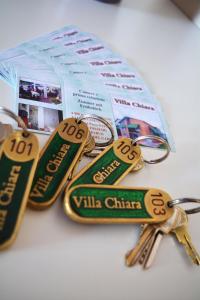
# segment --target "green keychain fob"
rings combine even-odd
[[[141,150],[139,145],[133,145],[132,140],[128,138],[121,138],[114,142],[109,146],[89,164],[78,173],[69,184],[66,189],[67,190],[76,185],[85,184],[116,184],[124,178],[138,163],[141,159]]]
[[[89,132],[87,125],[82,121],[78,122],[76,118],[70,118],[62,121],[55,130],[45,146],[42,150],[40,156],[33,182],[29,196],[29,205],[34,208],[39,209],[43,209],[48,207],[53,204],[61,191],[64,185],[80,160],[83,150],[88,138]]]
[[[70,189],[66,194],[64,206],[65,211],[68,216],[75,221],[83,223],[159,223],[167,220],[173,214],[173,208],[168,208],[168,203],[171,199],[167,193],[159,189],[137,188],[133,188],[117,186],[101,185],[79,185]]]
[[[15,239],[28,201],[28,197],[37,163],[39,155],[39,142],[34,134],[22,131],[11,133],[11,135],[2,143],[0,154],[0,170],[1,168],[0,177],[0,249],[3,249],[9,246]]]

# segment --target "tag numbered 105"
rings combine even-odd
[[[138,164],[141,159],[141,148],[137,145],[133,145],[133,141],[128,138],[122,138],[117,140],[112,144],[105,149],[101,154],[88,165],[79,172],[68,185],[66,190],[68,190],[74,186],[82,184],[116,184],[120,181]]]

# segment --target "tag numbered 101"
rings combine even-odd
[[[1,168],[0,177],[0,249],[3,249],[11,245],[15,238],[18,232],[27,203],[28,198],[39,155],[39,144],[36,136],[32,133],[28,132],[22,120],[13,113],[5,108],[0,107],[0,111],[10,116],[18,122],[23,129],[19,131],[15,131],[8,135],[1,145],[0,152],[0,170]]]

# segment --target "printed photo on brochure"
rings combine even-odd
[[[18,114],[23,120],[28,129],[41,133],[46,133],[50,134],[57,126],[63,119],[63,101],[62,97],[61,86],[50,83],[44,82],[26,78],[19,78],[19,81],[17,91],[17,108]]]
[[[47,108],[40,106],[33,105],[22,103],[18,103],[18,114],[22,119],[27,127],[29,129],[43,133],[50,133],[54,131],[54,130],[63,119],[63,112],[60,110],[53,109]]]
[[[160,118],[159,109],[153,104],[145,103],[134,101],[129,101],[122,99],[113,98],[112,100],[113,110],[118,137],[128,137],[135,140],[138,136],[147,135],[152,135],[161,137],[167,141],[167,137],[163,127],[162,121]],[[154,147],[159,147],[160,143],[149,139],[143,143],[145,146]]]

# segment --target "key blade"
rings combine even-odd
[[[181,213],[179,209],[180,208],[175,207],[173,214],[169,219],[162,223],[154,225],[155,229],[156,227],[154,234],[149,242],[146,246],[146,248],[143,252],[141,256],[140,263],[142,263],[144,269],[148,269],[152,264],[154,260],[159,247],[161,241],[164,235],[164,234],[168,234],[172,229],[178,225],[182,224],[181,221]]]
[[[147,226],[143,234],[140,237],[139,241],[134,248],[127,253],[125,257],[125,261],[127,266],[132,266],[137,262],[139,258],[141,253],[147,244],[151,237],[154,231],[154,227],[150,225]]]
[[[143,268],[146,269],[150,268],[152,265],[161,242],[164,234],[163,233],[159,231],[154,237],[150,246],[150,248],[148,252],[145,257],[144,261],[143,262]]]
[[[185,250],[188,255],[192,260],[194,264],[199,265],[200,265],[200,257],[197,251],[192,243],[191,238],[188,232],[188,229],[187,224],[174,229],[173,232],[176,236],[176,237],[180,244],[181,244],[184,246]]]
[[[200,265],[200,257],[197,251],[191,241],[190,237],[186,234],[185,235],[185,248],[188,254],[191,258],[192,260],[196,265]]]

